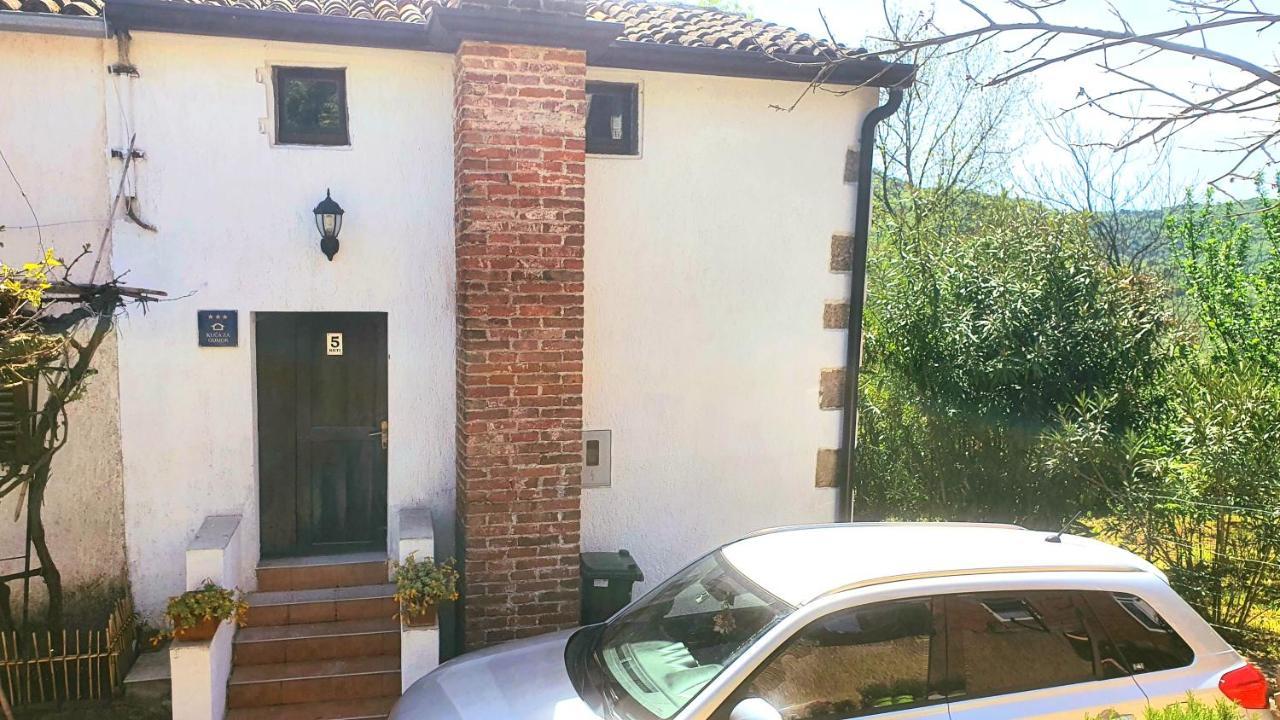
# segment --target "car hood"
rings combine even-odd
[[[567,673],[565,662],[566,644],[573,631],[566,631],[535,638],[508,643],[461,656],[442,665],[410,687],[391,713],[389,720],[601,720],[579,697]]]

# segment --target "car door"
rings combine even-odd
[[[712,716],[713,720],[729,720],[738,706],[745,701],[769,703],[764,716],[770,716],[769,707],[786,720],[844,720],[857,717],[874,717],[880,720],[937,720],[948,718],[944,688],[945,644],[942,633],[941,603],[930,597],[886,602],[837,610],[808,624],[794,634],[751,673]],[[762,717],[758,712],[749,717]]]
[[[1071,591],[1012,591],[948,596],[945,600],[948,648],[950,713],[952,720],[1010,720],[1030,718],[1049,720],[1081,720],[1087,718],[1140,719],[1145,713],[1147,699],[1093,616],[1081,594]]]

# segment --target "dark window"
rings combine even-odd
[[[32,429],[30,385],[24,384],[12,387],[0,387],[0,465],[9,464],[17,458]]]
[[[939,690],[944,648],[936,641],[934,601],[924,599],[879,604],[837,612],[806,627],[784,645],[736,692],[717,717],[727,717],[737,703],[752,696],[766,700],[788,720],[829,720],[897,711],[946,701],[945,693]]]
[[[1128,668],[1136,674],[1183,667],[1191,664],[1195,654],[1187,644],[1146,601],[1131,594],[1094,592],[1085,594],[1087,603]]]
[[[1105,676],[1097,660],[1083,605],[1073,592],[1027,592],[1027,593],[955,596],[947,599],[947,632],[949,640],[949,674],[958,685],[951,694],[954,701],[1060,686],[1089,681]]]
[[[274,74],[276,126],[276,142],[282,144],[340,146],[349,144],[345,70],[316,68],[275,67]]]
[[[586,147],[587,153],[621,155],[637,155],[639,150],[638,139],[638,86],[630,84],[588,82],[586,87],[588,100]]]

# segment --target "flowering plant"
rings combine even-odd
[[[429,612],[441,602],[458,599],[457,585],[459,576],[452,559],[437,564],[433,558],[419,560],[411,553],[403,563],[392,563],[393,578],[397,587],[394,599],[399,603],[401,615],[418,616]]]
[[[239,592],[223,588],[207,579],[201,587],[170,598],[166,610],[166,615],[172,625],[172,629],[157,634],[152,640],[154,645],[168,638],[184,639],[189,635],[188,631],[207,623],[218,624],[225,620],[233,620],[239,625],[243,626],[248,607]]]

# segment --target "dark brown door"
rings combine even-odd
[[[386,459],[387,379],[386,316],[380,313],[257,313],[256,318],[257,375],[261,533],[263,556],[342,553],[384,548],[386,541]]]

